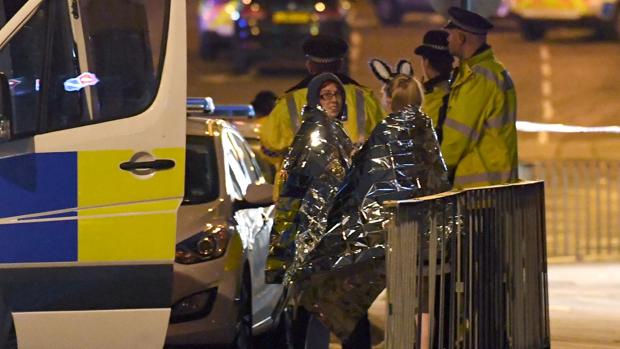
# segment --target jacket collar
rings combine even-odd
[[[450,77],[450,74],[444,74],[435,77],[423,83],[424,91],[426,93],[431,93],[434,89],[436,86],[445,81],[448,81]]]
[[[474,54],[473,56],[463,61],[463,63],[472,66],[486,60],[490,60],[494,58],[494,55],[490,45],[486,44],[485,44],[479,48]]]
[[[471,67],[479,64],[482,62],[496,59],[490,46],[485,44],[477,50],[475,54],[471,57],[461,62],[458,69],[458,73],[455,80],[451,86],[453,88],[462,84],[469,79],[469,78],[473,73]]]

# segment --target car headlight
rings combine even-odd
[[[224,255],[227,247],[231,232],[227,227],[219,226],[208,226],[206,230],[195,235],[177,244],[176,249],[175,262],[183,264],[193,264],[216,259]]]

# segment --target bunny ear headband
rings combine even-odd
[[[415,76],[414,75],[414,72],[412,64],[409,61],[405,60],[400,60],[397,65],[397,73],[411,77]]]
[[[390,66],[385,62],[378,59],[372,59],[369,63],[371,70],[377,79],[384,83],[388,83],[394,75],[391,70]]]
[[[379,59],[374,58],[369,63],[371,70],[377,79],[386,84],[390,82],[395,76],[400,74],[408,76],[413,77],[414,73],[412,65],[409,61],[405,60],[400,60],[397,65],[395,73],[392,71],[389,65],[385,62]]]

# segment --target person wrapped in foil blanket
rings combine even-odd
[[[289,283],[292,271],[299,269],[297,264],[305,259],[306,253],[314,249],[314,245],[320,240],[327,222],[327,214],[339,187],[350,165],[353,146],[337,118],[331,119],[320,106],[319,93],[322,85],[329,81],[336,82],[340,96],[344,96],[344,90],[339,80],[334,74],[320,74],[310,82],[308,88],[308,103],[302,112],[303,122],[284,161],[280,175],[279,196],[276,205],[275,220],[270,239],[270,246],[265,277],[268,283]]]
[[[353,159],[353,163],[332,203],[328,217],[327,228],[320,241],[312,251],[308,253],[293,277],[304,291],[302,305],[313,312],[341,339],[347,338],[378,295],[385,287],[385,253],[386,235],[385,224],[391,217],[391,212],[382,205],[385,201],[406,199],[439,193],[450,189],[448,174],[431,121],[417,106],[408,106],[395,113],[391,114],[375,128],[370,137]]]

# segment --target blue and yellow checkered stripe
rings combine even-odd
[[[129,172],[120,170],[119,164],[130,159],[135,151],[127,150],[63,152],[30,154],[0,159],[0,263],[159,261],[173,259],[176,227],[176,209],[183,194],[183,179],[185,156],[183,148],[153,150],[154,157],[173,159],[177,165],[172,169],[155,173],[151,178],[139,178]]]

